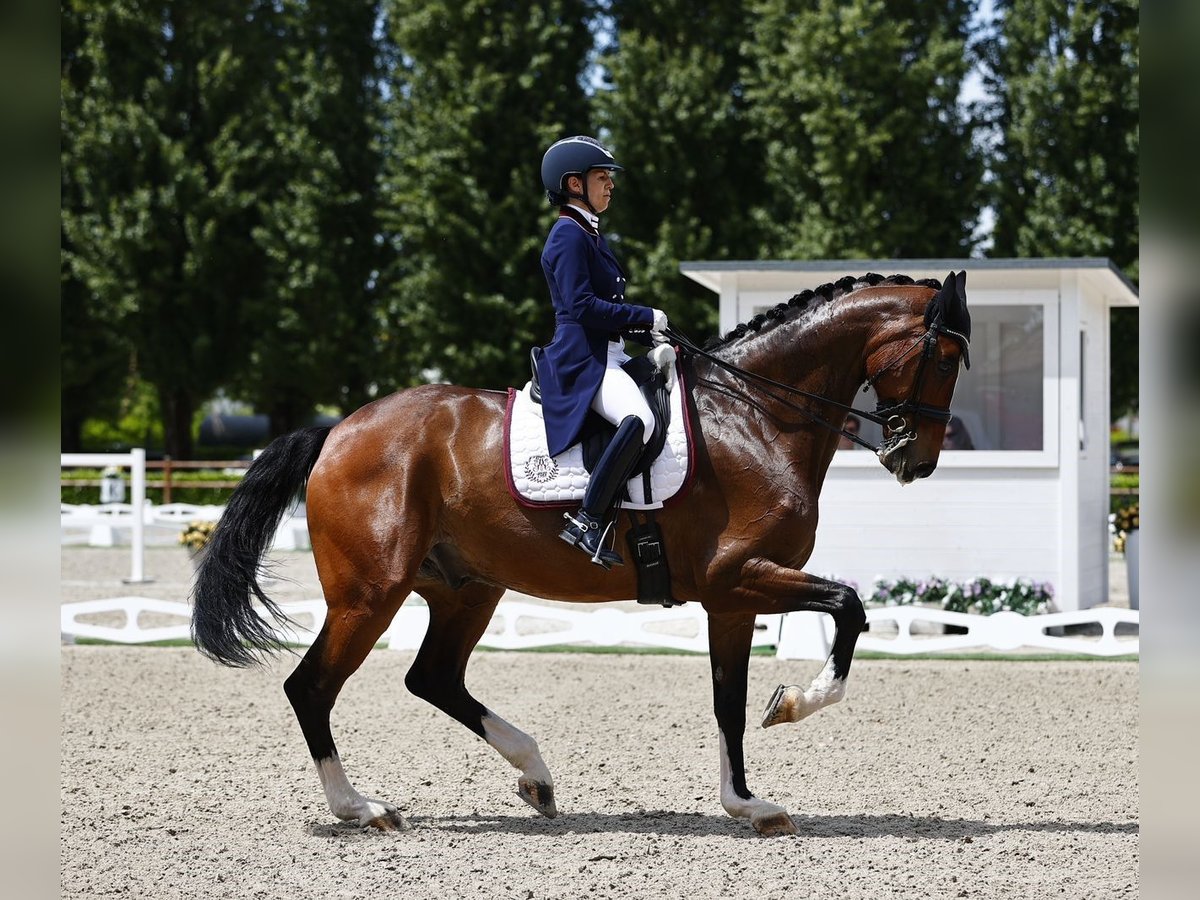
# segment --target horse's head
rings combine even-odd
[[[941,290],[930,297],[922,313],[917,305],[909,315],[889,324],[868,350],[867,373],[880,401],[876,413],[884,420],[884,440],[879,453],[881,462],[903,485],[930,475],[936,468],[950,414],[949,409],[961,361],[969,368],[970,315],[966,303],[965,286],[966,272],[950,273]]]

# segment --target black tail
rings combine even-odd
[[[263,450],[234,492],[204,552],[197,573],[193,595],[192,637],[200,652],[225,666],[244,667],[261,662],[260,655],[276,651],[283,646],[271,625],[257,614],[252,604],[255,596],[280,625],[287,620],[276,604],[266,596],[257,581],[263,556],[286,510],[304,486],[331,429],[327,427],[310,427],[276,439]]]

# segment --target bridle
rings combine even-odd
[[[764,395],[801,414],[807,419],[872,451],[883,461],[917,437],[916,424],[921,417],[947,424],[952,417],[949,407],[934,406],[920,401],[921,391],[929,362],[934,357],[938,336],[947,336],[960,345],[966,367],[970,369],[969,342],[967,337],[944,326],[938,316],[927,327],[925,333],[868,378],[862,392],[869,390],[888,371],[900,364],[920,348],[921,354],[910,397],[889,407],[880,402],[874,412],[869,412],[743,369],[698,346],[675,327],[669,325],[664,334],[687,355],[701,356],[720,368],[737,376]],[[839,408],[880,425],[886,436],[879,445],[873,445],[856,435],[834,425],[815,413],[776,393],[772,389]]]

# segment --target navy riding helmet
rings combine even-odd
[[[544,155],[541,167],[542,180],[550,203],[556,206],[564,205],[569,198],[582,200],[591,209],[591,204],[586,195],[586,175],[589,170],[600,168],[621,172],[624,168],[616,162],[612,154],[596,139],[586,136],[573,136],[561,140],[550,146]],[[570,175],[579,175],[584,181],[584,194],[573,194],[566,190],[566,178]]]

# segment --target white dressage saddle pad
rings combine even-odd
[[[520,391],[509,387],[505,431],[507,462],[506,474],[510,492],[521,505],[543,508],[576,506],[582,501],[589,477],[584,465],[582,445],[576,444],[554,458],[549,456],[541,406],[532,401],[528,382]],[[694,470],[687,406],[682,401],[682,386],[678,381],[670,394],[671,418],[663,449],[650,470],[650,497],[646,496],[643,476],[639,475],[628,482],[630,500],[622,502],[622,507],[641,510],[662,508],[665,502],[684,494]]]

